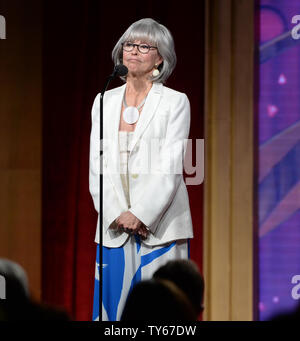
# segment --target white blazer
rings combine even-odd
[[[103,140],[103,245],[107,247],[120,247],[127,241],[129,235],[116,229],[109,228],[117,217],[123,212],[129,210],[149,228],[150,232],[144,243],[151,246],[160,245],[176,240],[194,237],[187,189],[183,179],[183,165],[190,125],[190,104],[186,95],[164,86],[160,83],[153,83],[148,95],[134,132],[128,160],[129,174],[129,191],[131,208],[128,207],[121,180],[120,171],[118,135],[123,96],[127,84],[105,92],[103,106],[104,115]],[[99,214],[99,199],[100,190],[99,186],[100,162],[100,92],[95,98],[92,109],[92,125],[90,139],[89,186],[95,208]],[[99,244],[99,216],[98,214],[97,228],[95,242]]]

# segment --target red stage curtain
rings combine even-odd
[[[43,12],[43,139],[42,248],[42,298],[44,302],[63,307],[77,320],[90,320],[92,315],[92,306],[96,248],[94,238],[97,218],[88,189],[89,138],[91,125],[90,112],[94,98],[101,89],[106,78],[112,71],[111,51],[121,35],[132,22],[145,17],[152,17],[167,26],[174,35],[178,64],[174,73],[166,85],[186,93],[191,101],[192,111],[192,121],[190,138],[203,138],[204,106],[203,99],[204,75],[204,0],[193,5],[176,7],[173,1],[142,1],[120,2],[120,6],[110,1],[83,1],[45,1]],[[196,238],[191,243],[191,257],[202,267],[202,200],[203,186],[188,186]],[[121,82],[117,80],[110,87],[120,86]]]

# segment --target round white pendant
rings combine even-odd
[[[139,117],[139,112],[137,108],[132,106],[128,107],[123,111],[123,118],[125,122],[129,124],[133,124],[136,123]]]

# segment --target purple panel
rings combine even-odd
[[[291,294],[292,288],[296,285],[291,283],[292,277],[300,274],[300,38],[297,42],[288,32],[296,25],[292,23],[292,17],[300,14],[300,0],[260,0],[260,53],[259,106],[259,196],[259,226],[260,230],[259,249],[259,320],[268,320],[278,313],[292,310],[299,304],[299,300],[294,299]]]

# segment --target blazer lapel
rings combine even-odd
[[[127,207],[126,199],[121,180],[120,173],[119,127],[120,123],[120,117],[122,106],[122,102],[124,94],[126,88],[126,84],[123,84],[112,96],[109,101],[104,107],[104,127],[105,125],[104,134],[107,145],[106,149],[107,153],[106,157],[108,162],[109,172],[116,191],[121,201],[122,206]],[[157,109],[161,95],[163,85],[160,83],[153,83],[152,87],[149,92],[141,114],[137,123],[131,144],[129,146],[129,157],[137,142],[140,138],[153,117]]]
[[[129,147],[129,152],[130,150],[129,156],[130,158],[131,153],[135,146],[137,142],[141,137],[143,133],[153,117],[156,111],[157,107],[159,103],[162,87],[162,83],[153,83],[152,87],[149,92],[145,103],[134,132],[133,138]]]
[[[105,117],[104,128],[107,146],[106,150],[107,150],[106,156],[108,164],[109,174],[111,178],[115,190],[117,194],[120,199],[121,206],[127,207],[127,203],[121,180],[120,173],[120,162],[119,139],[119,131],[120,117],[122,106],[122,101],[125,89],[126,89],[126,83],[114,93],[108,102],[106,106],[104,104]]]

